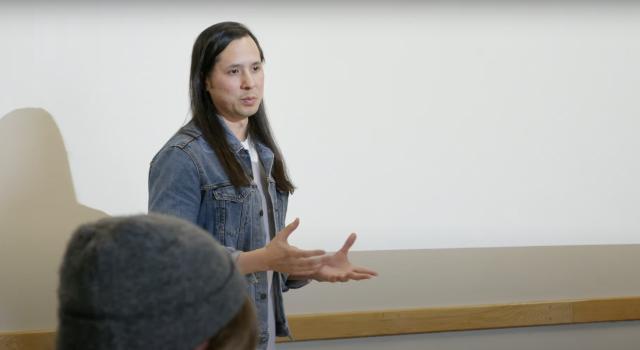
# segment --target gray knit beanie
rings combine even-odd
[[[177,218],[152,214],[128,217],[109,218],[78,227],[68,244],[60,272],[57,346],[58,350],[89,349],[131,350],[142,349],[192,350],[214,335],[236,315],[245,301],[245,285],[230,256],[210,235],[194,225]]]

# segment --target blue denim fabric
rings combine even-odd
[[[173,215],[185,219],[198,225],[210,233],[235,257],[242,252],[264,247],[266,243],[261,215],[273,215],[276,233],[284,227],[288,200],[288,194],[277,190],[271,174],[274,157],[271,149],[257,142],[256,149],[267,174],[269,174],[268,185],[268,193],[273,205],[274,212],[267,212],[267,208],[261,208],[261,200],[257,185],[253,183],[247,187],[236,188],[231,183],[214,152],[203,138],[200,130],[191,121],[176,133],[155,156],[151,162],[149,174],[149,212],[154,212]],[[259,349],[265,348],[270,335],[268,333],[267,276],[266,272],[256,272],[246,276],[248,294],[255,302],[259,326]],[[287,280],[286,274],[274,273],[273,288],[274,308],[276,324],[276,334],[281,337],[290,335],[283,307],[282,292],[303,286],[307,281]],[[239,141],[225,126],[227,141],[249,177],[253,179],[250,157]]]

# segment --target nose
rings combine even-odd
[[[242,77],[241,87],[246,90],[248,90],[252,89],[255,85],[255,79],[251,73],[252,72],[244,71]]]

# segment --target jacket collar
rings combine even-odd
[[[228,143],[231,149],[234,154],[238,154],[243,148],[242,144],[240,142],[230,130],[222,118],[218,116],[223,127],[224,133]],[[188,123],[181,128],[181,132],[192,137],[197,138],[202,136],[202,131],[196,126],[195,122],[192,118]]]
[[[236,155],[244,149],[243,145],[241,143],[228,127],[224,121],[221,116],[217,116],[219,119],[223,128],[227,141],[232,151]],[[270,149],[265,145],[258,141],[254,139],[253,141],[256,147],[260,159],[267,160],[273,159],[274,155],[271,149]],[[193,137],[199,137],[202,135],[202,131],[197,127],[192,118],[182,129],[183,132]]]

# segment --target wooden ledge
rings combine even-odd
[[[521,327],[635,320],[640,320],[640,297],[623,297],[619,298],[557,301],[553,302],[539,302],[470,306],[411,309],[323,314],[291,315],[289,319],[290,327],[295,341],[318,340],[408,334]],[[281,342],[290,341],[285,338],[280,338]]]
[[[0,350],[55,350],[55,332],[51,331],[22,331],[20,332],[0,332]]]

